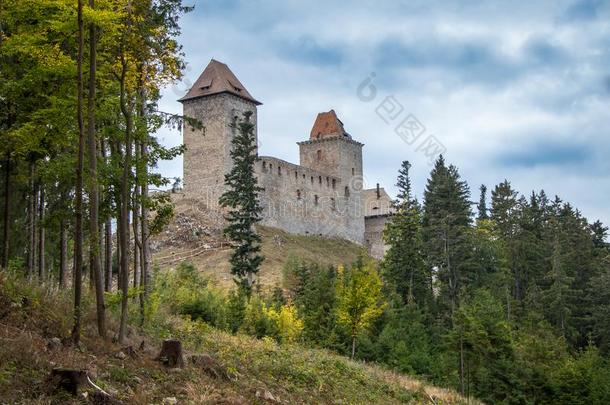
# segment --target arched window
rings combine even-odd
[[[336,185],[336,179],[332,179],[332,188],[335,189]]]
[[[314,195],[314,204],[317,205],[318,205],[319,201],[319,199],[318,195]]]
[[[330,199],[331,205],[331,209],[334,210],[336,209],[336,203],[334,198],[332,198]]]
[[[322,152],[321,150],[317,150],[316,155],[317,153],[317,160],[321,160],[322,158]]]
[[[310,179],[312,186],[314,182],[314,177],[312,176],[311,175],[311,181]]]
[[[318,178],[319,181],[319,185],[322,185],[322,176],[319,176],[319,180]]]
[[[299,189],[296,190],[297,199],[300,200],[302,196],[301,195],[301,190]]]
[[[346,185],[344,191],[345,197],[349,197],[350,195],[349,187],[347,186]]]
[[[298,173],[299,172],[295,171],[295,180],[298,179]]]
[[[265,161],[263,161],[262,164],[262,168],[265,173],[267,169],[267,165]]]
[[[353,168],[351,169],[352,175],[352,176],[355,175],[355,168]]]
[[[281,175],[281,166],[278,166],[278,175]]]

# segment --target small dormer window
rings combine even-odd
[[[235,91],[239,93],[242,91],[242,88],[237,85],[234,83],[233,83],[229,80],[227,80],[230,85],[234,90]]]
[[[205,91],[210,89],[212,84],[212,78],[201,83],[200,88],[200,89]]]

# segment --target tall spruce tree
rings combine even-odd
[[[489,218],[487,204],[487,188],[483,183],[480,187],[480,195],[479,202],[477,206],[478,214],[477,221],[486,220]]]
[[[230,155],[233,160],[233,168],[225,177],[225,183],[228,189],[220,198],[219,202],[222,207],[229,208],[228,213],[224,218],[229,222],[223,233],[236,244],[230,259],[231,272],[234,276],[236,283],[248,293],[251,292],[254,281],[254,276],[258,271],[264,257],[259,254],[261,239],[254,229],[255,224],[260,221],[261,208],[258,199],[258,193],[263,190],[258,184],[254,170],[254,165],[257,159],[254,125],[251,121],[252,112],[245,112],[242,119],[233,124],[233,129],[236,133],[232,141],[232,148]]]
[[[467,183],[461,179],[456,167],[452,165],[446,167],[444,159],[441,155],[436,162],[428,181],[424,195],[423,223],[422,234],[428,268],[435,270],[439,284],[439,303],[442,307],[449,308],[452,319],[457,306],[460,291],[469,278],[468,269],[468,258],[470,254],[469,231],[472,219],[472,213],[469,200],[470,192]]]
[[[404,303],[417,303],[420,307],[428,303],[432,293],[431,273],[425,269],[422,253],[421,226],[421,210],[417,200],[413,197],[409,172],[411,166],[408,161],[404,161],[401,166],[397,182],[398,194],[394,206],[395,210],[394,214],[388,222],[384,231],[384,240],[389,247],[382,265],[383,275],[387,282],[391,284],[402,298]]]

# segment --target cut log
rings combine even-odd
[[[170,368],[181,368],[184,366],[184,362],[183,358],[182,351],[181,341],[172,339],[163,341],[161,351],[157,359],[159,361],[166,366]]]
[[[86,370],[80,370],[61,368],[53,368],[49,377],[50,383],[50,387],[52,391],[63,390],[75,396],[78,395],[79,388],[83,385],[87,383],[87,374]]]

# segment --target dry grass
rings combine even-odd
[[[21,404],[70,404],[83,403],[83,398],[71,398],[66,394],[50,392],[46,379],[53,367],[87,369],[94,382],[115,397],[129,404],[159,404],[167,397],[176,397],[180,404],[254,404],[273,403],[262,399],[261,393],[268,392],[281,404],[371,404],[428,403],[460,404],[466,402],[453,392],[429,386],[411,378],[353,361],[327,351],[307,349],[297,345],[279,345],[268,339],[258,340],[247,336],[226,334],[201,323],[196,323],[164,313],[147,327],[148,335],[136,328],[130,328],[126,345],[138,348],[144,341],[144,350],[137,350],[137,358],[120,358],[116,355],[124,347],[109,340],[102,340],[96,336],[93,306],[90,301],[89,294],[85,294],[82,347],[76,348],[66,345],[53,349],[49,344],[53,336],[68,340],[70,330],[71,298],[68,294],[55,291],[0,274],[0,403]],[[192,364],[179,371],[167,370],[154,360],[161,339],[169,336],[182,340],[186,355],[207,352],[226,369],[231,379],[214,379]],[[108,324],[110,337],[117,329],[116,319],[109,315]]]
[[[267,290],[281,284],[282,276],[282,269],[290,257],[295,257],[323,264],[331,265],[348,264],[356,261],[359,255],[366,255],[365,249],[357,244],[345,240],[313,236],[294,235],[274,228],[259,227],[259,231],[262,237],[262,254],[266,256],[259,273],[259,281],[263,289]],[[208,252],[188,260],[204,274],[214,280],[221,286],[229,288],[233,286],[229,262],[230,250]],[[167,247],[155,252],[154,257],[165,257],[181,248],[175,247]],[[163,269],[176,267],[178,263],[161,267]]]

